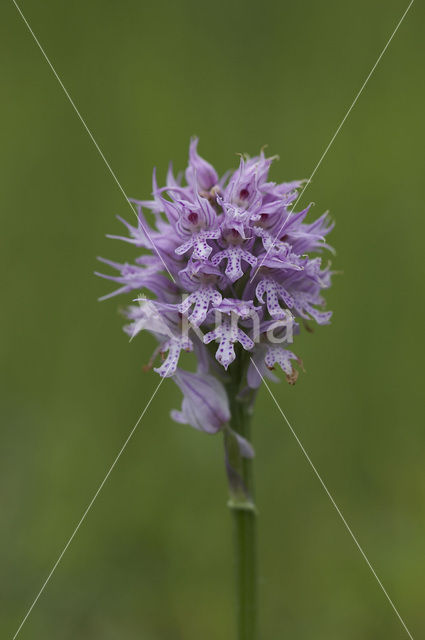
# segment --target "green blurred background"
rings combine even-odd
[[[133,258],[132,248],[104,238],[121,230],[116,213],[131,220],[129,208],[10,0],[1,6],[1,211],[2,337],[0,594],[2,638],[11,638],[156,385],[158,376],[141,372],[155,343],[147,336],[128,344],[118,310],[127,300],[118,298],[99,304],[96,299],[110,290],[108,283],[94,277],[96,254],[115,259]],[[424,385],[423,206],[424,162],[423,7],[416,1],[302,199],[316,201],[315,216],[329,208],[337,223],[331,239],[338,252],[333,265],[343,271],[326,297],[335,313],[333,324],[297,338],[296,350],[308,369],[293,389],[283,382],[273,390],[415,638],[424,637],[425,547]],[[256,153],[263,144],[281,159],[273,168],[274,179],[308,177],[406,7],[408,2],[359,0],[355,3],[254,1],[206,2],[21,0],[22,9],[129,196],[149,197],[153,165],[163,179],[169,159],[181,170],[185,165],[190,135],[200,135],[200,151],[223,171],[237,163],[235,152]],[[217,640],[234,637],[231,519],[227,511],[221,440],[172,423],[168,411],[180,405],[179,392],[170,380],[164,384],[22,630],[21,639]],[[254,436],[260,527],[262,640],[402,639],[408,637],[271,400],[263,389],[257,405]]]

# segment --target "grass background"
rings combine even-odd
[[[117,309],[125,298],[97,303],[109,285],[93,276],[96,255],[132,259],[132,250],[103,237],[120,229],[115,213],[131,219],[129,208],[10,0],[1,6],[0,35],[2,74],[0,177],[2,291],[1,340],[0,567],[1,636],[10,639],[156,385],[157,376],[141,372],[154,344],[148,336],[128,344]],[[423,177],[424,158],[423,7],[416,1],[302,200],[316,202],[315,215],[328,208],[337,222],[331,241],[338,250],[334,265],[344,271],[326,297],[335,313],[332,326],[298,337],[296,348],[308,369],[293,389],[282,383],[274,391],[415,638],[424,636],[425,528],[424,414]],[[265,142],[281,160],[272,168],[275,179],[308,177],[407,5],[397,0],[359,0],[355,3],[253,1],[177,2],[21,0],[22,9],[126,191],[131,196],[148,197],[153,165],[163,178],[169,158],[183,169],[190,135],[200,135],[200,151],[223,171],[237,163],[235,152],[256,153]],[[234,638],[231,520],[227,512],[221,441],[171,423],[169,409],[180,406],[179,392],[169,380],[162,388],[23,629],[20,638],[185,640]],[[262,639],[367,640],[407,638],[406,634],[265,390],[257,404],[254,437],[260,525]]]

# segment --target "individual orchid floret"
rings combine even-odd
[[[221,233],[218,227],[218,218],[215,211],[208,201],[208,200],[197,195],[197,202],[193,203],[182,201],[175,202],[175,208],[178,212],[178,216],[175,223],[176,230],[183,241],[175,250],[175,254],[182,255],[193,249],[191,256],[191,260],[207,260],[213,250],[213,246],[206,241],[211,240],[216,240],[220,237]]]
[[[239,168],[230,179],[224,193],[224,201],[236,204],[243,208],[252,212],[256,210],[262,203],[263,195],[261,191],[261,187],[267,175],[270,166],[273,159],[271,158],[266,159],[262,151],[259,158],[246,159],[241,155]]]

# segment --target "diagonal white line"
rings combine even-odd
[[[141,227],[151,243],[153,248],[157,254],[174,283],[175,280],[150,235],[148,229],[145,228],[117,177],[107,160],[104,154],[95,139],[92,133],[79,111],[62,81],[33,31],[17,3],[16,0],[12,0],[12,1],[42,54],[54,75],[64,92],[67,98],[74,110],[105,164],[122,194],[129,205],[132,211],[136,216]]]
[[[279,237],[282,230],[290,215],[294,210],[321,164],[337,136],[371,77],[391,42],[406,16],[412,5],[415,0],[411,0],[379,56],[355,97],[351,105],[340,123],[331,139],[320,158],[313,171],[291,209],[287,218],[281,226],[272,243],[268,249],[260,264],[256,269],[250,281],[250,283],[254,279]]]
[[[28,610],[12,639],[15,640],[26,621],[43,592],[75,536],[90,510],[126,447],[153,400],[165,378],[163,377],[158,384],[148,402],[143,410],[109,469],[83,514],[81,518],[56,561],[37,595]]]
[[[250,359],[260,377],[264,383],[270,395],[289,428],[296,441],[314,472],[346,528],[361,554],[386,597],[408,635],[411,640],[414,640],[410,632],[401,616],[366,555],[360,544],[351,529],[322,478],[313,463],[311,459],[289,421],[279,404],[265,379],[259,370],[252,357]]]

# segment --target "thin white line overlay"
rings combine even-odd
[[[341,129],[371,77],[383,56],[396,33],[401,25],[412,5],[415,0],[411,0],[379,56],[355,97],[351,105],[340,123],[331,139],[306,183],[297,199],[291,209],[287,218],[280,228],[273,241],[266,253],[260,264],[256,269],[250,281],[250,283],[254,279],[276,242],[286,222],[290,215],[294,210],[318,169]]]
[[[75,536],[90,510],[106,482],[141,421],[158,391],[165,378],[161,378],[152,395],[132,429],[101,483],[87,507],[78,523],[43,584],[41,588],[28,610],[26,614],[14,635],[12,640],[15,640],[26,621],[43,592]]]
[[[126,194],[122,186],[95,139],[92,133],[79,111],[62,81],[33,31],[17,3],[16,0],[12,0],[12,1],[29,31],[42,54],[54,75],[64,92],[67,98],[97,150],[122,194],[133,212],[147,237],[151,243],[153,248],[157,254],[174,283],[175,282],[174,278],[160,253],[150,235],[148,229],[145,228],[133,206]]]
[[[409,637],[412,640],[414,640],[404,621],[378,576],[360,544],[351,529],[325,483],[313,463],[307,452],[276,399],[267,382],[259,370],[252,357],[250,359],[260,377],[274,402],[285,421],[308,462],[337,512],[343,523],[379,585]]]

